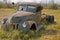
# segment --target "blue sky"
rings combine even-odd
[[[25,2],[42,2],[46,3],[46,0],[9,0],[9,1],[17,3],[18,2],[22,2],[20,1]],[[60,3],[60,0],[54,0],[56,4],[57,3]],[[52,0],[47,0],[47,2],[51,1]],[[3,0],[0,0],[1,1]]]

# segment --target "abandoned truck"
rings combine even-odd
[[[17,10],[19,10],[17,12],[13,14],[10,18],[6,19],[8,18],[3,18],[1,24],[2,22],[2,27],[3,29],[7,29],[12,30],[13,29],[20,30],[24,32],[28,32],[30,30],[36,31],[36,32],[42,28],[43,26],[41,23],[42,21],[46,19],[47,22],[53,22],[54,20],[54,16],[47,15],[43,15],[41,12],[43,8],[39,3],[34,3],[27,2],[23,3],[19,3],[21,4],[19,5]]]

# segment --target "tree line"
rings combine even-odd
[[[3,0],[3,2],[0,2],[0,8],[17,8],[17,7],[19,4],[19,2],[15,4],[14,2],[10,3],[7,2],[7,0]],[[44,7],[42,8],[49,9],[56,9],[54,10],[59,9],[60,9],[60,4],[57,4],[53,2],[55,1],[50,1],[52,2],[47,4],[43,3],[39,3]]]

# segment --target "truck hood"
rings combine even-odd
[[[19,11],[17,12],[12,16],[16,17],[25,16],[27,16],[35,14],[31,12]]]

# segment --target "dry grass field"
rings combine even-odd
[[[41,34],[43,35],[37,39],[40,40],[60,40],[60,10],[50,10],[46,9],[46,11],[44,8],[43,13],[45,13],[50,15],[54,15],[55,19],[56,24],[55,22],[55,24],[48,25],[45,32],[43,33],[45,34]]]
[[[49,9],[45,9],[42,11],[42,13],[49,14],[49,15],[54,15],[55,18],[55,23],[54,24],[47,25],[45,26],[45,30],[41,30],[38,33],[34,33],[34,32],[30,33],[30,35],[29,34],[26,34],[25,36],[23,36],[21,38],[25,38],[23,40],[27,40],[30,39],[30,40],[60,40],[60,10],[49,10]],[[20,40],[19,37],[22,35],[20,34],[20,36],[19,35],[18,31],[14,31],[14,32],[12,32],[13,34],[10,34],[11,32],[8,32],[6,33],[5,31],[2,30],[0,30],[0,40]],[[17,11],[15,9],[0,9],[0,23],[2,18],[6,17],[9,18],[13,13]],[[14,39],[8,38],[12,36]],[[33,34],[31,38],[31,34]],[[1,24],[0,24],[0,27],[1,27]],[[6,35],[9,35],[9,36],[6,36]],[[32,37],[34,37],[33,39]],[[4,36],[5,33],[5,36]],[[13,35],[13,36],[12,36]],[[4,37],[3,36],[4,36]],[[18,38],[17,38],[18,37]]]

